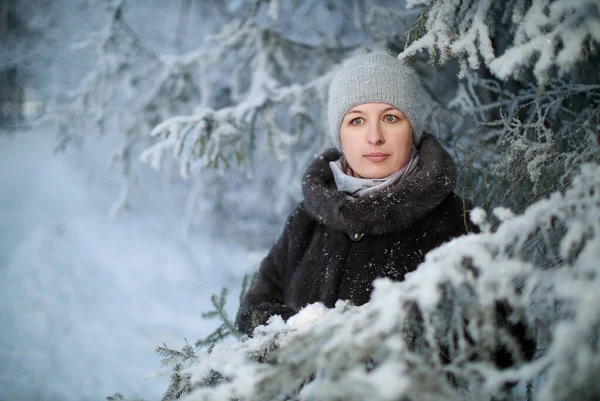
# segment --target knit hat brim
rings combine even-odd
[[[335,145],[341,149],[340,134],[341,123],[345,114],[352,108],[364,103],[386,103],[396,108],[405,114],[413,130],[413,141],[417,146],[425,129],[427,118],[431,109],[431,101],[428,94],[421,85],[419,78],[415,72],[401,61],[385,52],[376,52],[354,57],[344,62],[330,83],[329,89],[327,110],[328,120],[328,131]]]

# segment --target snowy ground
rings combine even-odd
[[[118,192],[118,174],[106,168],[110,145],[107,139],[89,138],[80,150],[72,149],[64,154],[53,154],[56,139],[51,131],[23,132],[12,136],[0,132],[0,320],[0,400],[100,400],[118,391],[132,398],[159,399],[168,384],[168,377],[156,378],[152,373],[169,369],[159,367],[159,358],[152,352],[155,346],[164,342],[173,347],[180,347],[186,338],[191,342],[207,334],[215,324],[202,320],[199,313],[209,310],[209,295],[228,285],[236,295],[242,275],[251,268],[253,261],[241,247],[212,238],[210,228],[186,241],[180,235],[181,208],[160,175],[149,171],[140,185],[136,207],[115,220],[108,219],[107,213]],[[231,314],[235,308],[236,297],[232,296]]]

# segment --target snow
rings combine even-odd
[[[507,208],[503,207],[497,207],[493,209],[493,214],[501,221],[505,221],[515,217],[515,215],[513,211]]]
[[[459,237],[430,252],[423,263],[402,282],[382,279],[375,281],[372,297],[367,304],[357,307],[340,301],[327,312],[327,318],[318,320],[307,330],[290,329],[279,317],[256,329],[253,338],[219,345],[199,364],[190,368],[195,381],[203,377],[208,366],[224,373],[230,379],[214,388],[201,388],[192,392],[188,400],[228,399],[232,397],[248,399],[271,399],[298,392],[298,399],[308,400],[412,399],[490,399],[491,394],[498,394],[506,382],[536,382],[535,399],[563,400],[585,391],[594,399],[597,392],[593,385],[600,370],[600,359],[597,354],[598,301],[600,209],[600,167],[596,164],[584,165],[564,193],[558,192],[531,205],[518,215],[499,208],[493,212],[501,221],[496,230]],[[536,256],[525,251],[525,241],[537,236],[540,241],[549,230],[557,230],[563,241],[555,247],[567,249],[585,233],[587,242],[580,244],[578,254],[550,269],[532,263]],[[525,360],[514,331],[507,326],[518,322],[537,329],[538,355],[534,360]],[[516,363],[506,369],[495,366],[493,356],[499,346],[511,353]],[[445,379],[449,372],[457,378],[457,386],[450,385]],[[254,363],[251,355],[267,358],[270,363]],[[498,312],[498,304],[505,304],[509,312]],[[305,378],[312,375],[311,382],[302,388]],[[452,360],[444,362],[441,351]],[[508,321],[498,325],[498,318]],[[480,220],[486,220],[480,211]]]
[[[329,309],[322,304],[323,303],[318,302],[311,304],[304,307],[296,314],[288,319],[286,323],[290,326],[299,330],[304,330],[310,328],[314,323],[318,321],[324,317],[328,310]]]
[[[483,224],[485,221],[487,217],[485,210],[481,208],[474,208],[471,212],[470,217],[472,222],[476,224]]]
[[[160,367],[159,358],[152,350],[161,343],[180,349],[186,338],[191,342],[210,333],[218,322],[201,320],[201,312],[210,310],[209,297],[223,286],[231,287],[231,313],[235,313],[241,277],[253,267],[257,257],[238,246],[213,238],[210,229],[186,242],[180,235],[178,208],[174,206],[179,197],[176,188],[169,188],[159,175],[148,170],[148,174],[139,178],[135,207],[115,220],[108,219],[108,211],[118,193],[117,172],[106,169],[111,138],[88,137],[80,150],[73,148],[62,154],[55,154],[56,138],[52,131],[41,130],[33,132],[0,133],[0,166],[4,172],[0,178],[0,331],[0,400],[99,400],[118,391],[132,398],[159,399],[168,386],[169,378],[160,375],[170,370]]]
[[[545,83],[555,68],[561,77],[569,72],[573,66],[587,58],[584,49],[589,38],[591,48],[593,41],[597,41],[599,29],[597,0],[579,0],[575,2],[571,0],[533,0],[525,11],[523,1],[508,2],[500,14],[492,6],[493,2],[486,0],[481,1],[471,0],[462,1],[442,0],[429,5],[427,11],[426,33],[412,43],[400,54],[400,58],[410,57],[423,50],[427,51],[436,63],[443,64],[452,57],[459,57],[461,66],[460,77],[464,77],[469,68],[478,69],[480,56],[493,75],[502,80],[517,76],[522,68],[533,67],[533,72],[538,83]],[[495,30],[509,30],[514,40],[502,54],[495,54],[489,34]],[[413,7],[423,4],[421,0],[409,0],[406,7]],[[505,26],[501,21],[511,21],[514,26]]]
[[[0,183],[0,313],[3,330],[0,336],[0,399],[100,399],[119,390],[129,398],[158,399],[169,383],[151,349],[164,342],[174,349],[211,331],[217,323],[201,321],[200,312],[210,309],[208,296],[227,284],[235,294],[242,275],[258,263],[260,252],[249,252],[214,236],[206,215],[216,200],[263,224],[273,215],[254,205],[276,192],[275,211],[283,214],[300,189],[287,186],[322,144],[320,108],[329,78],[341,56],[326,48],[370,44],[404,31],[425,1],[407,0],[411,12],[373,5],[364,17],[365,7],[328,8],[311,1],[295,5],[271,0],[267,18],[229,21],[217,11],[202,24],[192,24],[189,43],[173,56],[171,28],[177,27],[177,8],[167,12],[154,0],[146,3],[152,14],[133,8],[125,13],[135,35],[116,29],[87,42],[91,49],[114,33],[120,46],[101,55],[76,92],[80,94],[62,121],[77,139],[87,135],[84,126],[90,123],[84,103],[108,131],[120,129],[123,133],[119,146],[88,137],[82,151],[53,156],[54,135],[43,131],[19,134],[12,139],[0,132],[0,165],[5,173]],[[301,390],[303,399],[366,398],[394,399],[401,392],[413,399],[439,395],[444,399],[458,398],[442,378],[448,373],[485,376],[489,392],[506,380],[531,379],[546,371],[540,400],[567,399],[573,387],[561,385],[600,372],[597,354],[598,300],[598,201],[583,193],[584,202],[578,205],[572,190],[566,202],[559,193],[528,208],[522,217],[502,208],[492,212],[501,223],[493,233],[484,209],[475,209],[471,216],[484,233],[455,240],[428,255],[424,264],[403,283],[378,280],[371,302],[357,309],[341,303],[305,332],[293,330],[277,317],[252,340],[219,344],[193,371],[198,380],[211,366],[234,379],[215,389],[201,389],[194,395],[198,400],[293,392],[310,373],[318,372],[313,382]],[[467,82],[450,105],[475,121],[493,128],[481,137],[509,148],[497,155],[511,163],[521,160],[536,199],[546,190],[538,181],[553,174],[571,178],[566,172],[582,161],[596,160],[597,138],[585,119],[567,117],[552,109],[555,98],[572,99],[576,93],[586,94],[590,106],[597,103],[597,86],[545,80],[549,69],[563,75],[583,60],[582,42],[589,36],[591,47],[598,41],[597,0],[579,0],[577,10],[570,0],[555,0],[546,12],[547,0],[533,0],[526,11],[524,1],[514,1],[501,17],[524,23],[508,27],[513,42],[493,48],[487,34],[503,27],[486,16],[493,2],[443,0],[430,7],[426,34],[406,49],[400,57],[436,50],[440,64],[459,55],[463,74],[482,60],[496,77],[517,76],[522,68],[532,68],[542,92],[533,85],[516,95],[493,82],[467,75]],[[538,350],[543,354],[536,362],[498,372],[484,364],[441,366],[438,348],[456,336],[458,361],[473,352],[465,332],[485,349],[510,338],[492,325],[492,305],[507,298],[522,317],[564,303],[564,316],[538,314],[549,334]],[[251,150],[248,176],[266,170],[265,153],[267,146],[280,161],[288,157],[289,164],[257,191],[239,175],[226,184],[194,175],[209,164],[232,159],[241,150]],[[527,135],[545,126],[547,117],[558,116],[574,134],[583,126],[591,147],[565,155],[554,151],[554,133],[545,128],[530,141]],[[107,211],[117,198],[117,173],[105,168],[110,148],[124,170],[136,171],[126,178],[118,208],[135,205],[116,220],[106,219]],[[425,325],[412,345],[396,333],[411,314],[422,314]],[[550,269],[540,269],[539,258],[531,255],[530,243],[550,248],[550,258],[560,254],[565,260]],[[276,344],[283,348],[274,367],[249,363],[245,353],[265,353]],[[182,203],[185,189],[165,182],[173,179],[172,162],[179,162],[180,175],[192,177],[190,196]],[[598,188],[598,168],[587,170],[582,188]],[[555,218],[567,230],[560,241],[548,238]],[[366,357],[380,363],[368,376],[362,370]],[[218,95],[233,75],[232,99]],[[165,121],[154,130],[156,141],[143,144],[156,121]],[[142,156],[149,166],[140,166],[136,148],[150,146]],[[489,112],[502,107],[500,120],[489,123]],[[494,174],[512,179],[511,170],[498,167]],[[195,145],[210,136],[202,158]],[[297,42],[295,58],[285,54],[290,42]],[[181,77],[200,71],[193,85]],[[538,121],[531,110],[519,108],[536,102]],[[593,210],[595,214],[569,210],[572,205]],[[575,321],[550,321],[547,315],[560,319],[570,314]],[[254,144],[255,130],[269,133]],[[204,116],[218,120],[208,131]],[[446,136],[461,133],[458,121]],[[325,49],[323,53],[300,50],[312,46]],[[139,54],[138,37],[144,53],[130,59],[123,54]],[[481,89],[490,90],[491,100],[479,95]],[[459,324],[464,316],[471,318],[467,328]],[[478,383],[473,381],[473,398],[477,399]],[[522,283],[526,297],[514,291]],[[182,219],[188,236],[180,237]],[[441,97],[453,91],[436,88]],[[518,110],[532,117],[521,121]],[[214,185],[228,194],[220,198]],[[390,386],[390,378],[405,375]],[[513,186],[524,188],[520,177]],[[438,336],[447,322],[449,331]]]

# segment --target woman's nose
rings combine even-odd
[[[379,124],[370,124],[368,128],[367,136],[367,140],[369,144],[375,145],[377,144],[381,144],[384,142],[384,138],[381,131],[381,127],[379,127]]]

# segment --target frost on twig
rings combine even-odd
[[[442,132],[444,139],[448,140],[461,169],[459,179],[460,185],[470,187],[477,196],[477,203],[489,210],[500,205],[520,208],[565,187],[576,168],[584,162],[600,162],[600,143],[598,135],[598,116],[600,112],[600,85],[596,83],[584,83],[577,79],[550,79],[541,92],[535,83],[507,83],[494,79],[481,77],[470,71],[459,84],[455,95],[448,104],[448,119],[444,123],[448,132]]]

